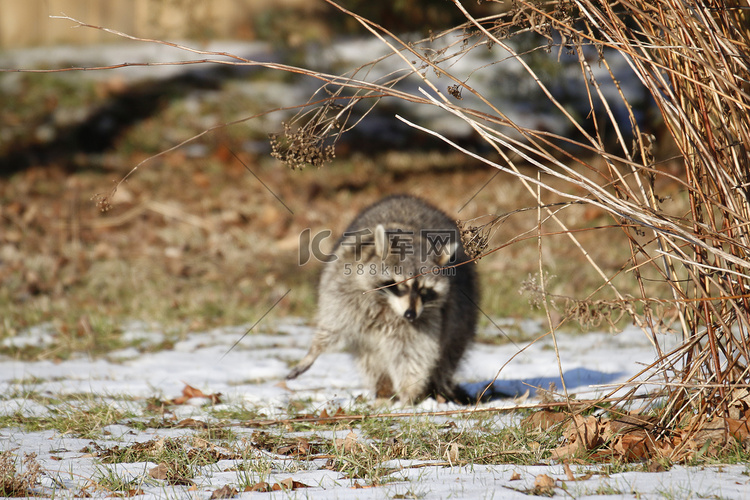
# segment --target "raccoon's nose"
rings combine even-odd
[[[404,317],[411,322],[411,321],[415,320],[417,316],[415,310],[411,308],[408,308],[404,313]]]

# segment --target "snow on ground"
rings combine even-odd
[[[207,394],[222,392],[222,405],[256,408],[269,417],[287,415],[289,401],[310,401],[311,412],[324,407],[352,407],[358,395],[370,399],[348,353],[324,353],[309,371],[296,380],[281,384],[290,364],[303,356],[313,331],[301,321],[290,320],[247,335],[235,348],[229,349],[245,332],[245,327],[219,329],[187,335],[170,350],[144,352],[131,348],[112,353],[106,360],[81,357],[60,362],[0,360],[0,414],[43,415],[55,407],[25,398],[31,392],[57,398],[69,394],[98,399],[113,405],[141,412],[148,397],[175,398],[187,383]],[[312,487],[291,491],[264,493],[248,492],[238,494],[242,497],[268,496],[272,498],[525,498],[537,475],[545,474],[557,480],[557,494],[579,498],[750,498],[750,481],[746,465],[695,468],[676,466],[662,473],[626,472],[607,476],[594,474],[587,481],[567,482],[564,466],[552,462],[533,466],[501,465],[434,466],[408,468],[414,461],[392,461],[391,481],[379,487],[354,488],[356,482],[324,467],[326,459],[298,462],[293,471],[283,464],[288,457],[276,456],[267,479],[269,483],[291,478]],[[226,485],[235,487],[242,481],[233,459],[202,467],[193,487],[173,486],[147,476],[154,463],[105,464],[91,452],[91,446],[108,447],[192,434],[193,429],[146,429],[138,432],[124,422],[108,426],[101,437],[93,440],[51,430],[32,432],[11,428],[0,429],[0,450],[10,450],[18,457],[34,452],[44,471],[38,494],[67,498],[109,473],[128,479],[142,479],[141,489],[146,498],[209,498],[212,492]],[[620,333],[559,334],[558,344],[569,391],[589,396],[598,391],[591,385],[610,384],[627,379],[653,358],[653,348],[644,334],[633,327]],[[497,383],[506,391],[524,392],[532,384],[547,386],[554,380],[560,388],[557,363],[551,339],[545,338],[520,354],[500,372]],[[513,344],[474,346],[459,375],[460,381],[477,382],[494,378],[498,370],[519,349]],[[134,322],[124,334],[144,347],[160,341],[166,334]],[[175,418],[207,418],[204,406],[188,404],[175,407]],[[447,410],[457,406],[428,400],[417,407],[416,411]],[[31,338],[44,338],[44,326],[25,332]],[[484,405],[508,406],[514,403],[507,397]],[[597,469],[593,466],[574,468],[577,476]],[[237,436],[250,435],[254,430],[237,426]],[[91,496],[109,496],[109,492],[89,488]],[[341,439],[345,435],[339,430],[330,431]]]

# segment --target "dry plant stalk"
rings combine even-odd
[[[749,206],[750,202],[750,56],[750,12],[746,1],[621,0],[605,3],[587,0],[539,2],[519,0],[503,13],[475,20],[459,0],[452,0],[468,22],[418,43],[405,41],[372,22],[349,13],[391,49],[423,83],[422,98],[468,123],[494,150],[500,162],[464,149],[436,131],[409,124],[435,136],[487,164],[515,175],[545,210],[550,221],[568,234],[614,295],[614,300],[651,336],[660,356],[649,381],[661,380],[668,400],[657,427],[667,429],[689,421],[697,430],[702,420],[736,413],[748,379],[750,312]],[[470,86],[471,76],[453,73],[451,64],[478,47],[500,47],[523,68],[578,135],[574,138],[526,128],[509,119],[491,100]],[[542,198],[539,188],[571,201],[593,205],[609,213],[622,227],[631,244],[631,269],[643,293],[638,299],[623,296]],[[545,46],[576,55],[591,106],[603,111],[589,124],[573,116],[545,85],[525,56]],[[619,86],[611,64],[617,56],[624,57],[633,73],[651,94],[680,152],[680,172],[671,172],[653,161],[653,137],[640,128],[635,109]],[[663,354],[657,336],[667,319],[653,314],[658,309],[671,314],[663,305],[671,300],[683,341],[682,347]],[[690,213],[670,213],[658,191],[659,180],[680,184],[689,198]],[[571,189],[562,191],[540,177],[526,176],[511,157],[511,152],[549,177],[567,182]],[[605,92],[590,62],[593,48],[619,94],[614,98]],[[543,41],[537,48],[520,54],[511,40],[516,35],[534,33]],[[464,238],[482,249],[488,244],[479,228],[468,227]],[[602,303],[588,298],[574,301],[574,312]],[[627,109],[629,124],[617,119],[612,107],[616,104]],[[661,281],[661,290],[645,284],[647,271]],[[469,94],[485,108],[480,111],[465,104]],[[613,130],[614,142],[605,137],[604,129]],[[594,166],[591,157],[603,159],[603,167]],[[587,154],[572,154],[570,145]]]
[[[747,338],[750,331],[750,264],[748,260],[750,215],[748,194],[750,189],[750,69],[747,2],[650,0],[616,2],[612,4],[584,1],[577,2],[589,25],[597,29],[596,36],[628,57],[630,65],[654,98],[681,153],[685,185],[690,204],[690,213],[681,218],[667,216],[662,213],[654,184],[660,172],[646,161],[635,166],[635,173],[646,181],[640,194],[644,210],[650,210],[679,227],[679,233],[666,225],[658,225],[651,230],[659,243],[655,255],[645,255],[651,265],[658,266],[678,305],[684,341],[683,348],[662,362],[673,373],[670,382],[679,382],[681,387],[666,386],[670,398],[661,424],[674,424],[689,417],[695,411],[709,419],[713,416],[728,416],[737,391],[747,386],[750,357]],[[638,146],[644,151],[645,144],[642,140]]]

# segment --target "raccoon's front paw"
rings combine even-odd
[[[289,380],[297,378],[300,375],[308,370],[313,363],[305,364],[307,363],[299,363],[287,374],[286,379]]]

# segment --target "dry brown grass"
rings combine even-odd
[[[0,454],[0,495],[7,497],[27,497],[33,494],[32,489],[36,487],[39,477],[43,472],[42,468],[36,460],[36,455],[33,453],[25,454],[22,461],[23,467],[22,471],[17,470],[17,460],[13,453],[9,451],[5,451]]]

